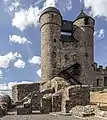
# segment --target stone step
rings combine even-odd
[[[24,115],[31,114],[32,113],[32,109],[30,108],[26,108],[23,106],[18,106],[16,109],[16,114],[19,115]]]

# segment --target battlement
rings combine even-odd
[[[98,71],[100,72],[101,71],[106,71],[107,73],[107,66],[104,67],[103,65],[98,65],[95,61],[94,66],[95,71],[99,72]]]

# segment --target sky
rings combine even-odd
[[[41,43],[40,34],[40,28],[38,20],[41,13],[44,9],[51,6],[55,7],[59,9],[64,19],[73,21],[79,13],[82,7],[84,6],[84,11],[95,19],[94,46],[94,54],[95,62],[96,62],[100,65],[107,66],[107,39],[106,41],[107,36],[106,31],[107,33],[107,0],[0,0],[0,89],[6,83],[8,88],[17,83],[34,82],[36,82],[40,80],[40,66],[41,62],[40,57],[41,52],[40,47],[40,41]]]

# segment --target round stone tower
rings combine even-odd
[[[78,39],[77,50],[77,60],[80,64],[81,66],[81,74],[79,79],[82,83],[83,84],[94,85],[94,87],[96,83],[95,83],[96,81],[94,69],[94,45],[93,41],[94,27],[95,22],[93,18],[87,15],[83,12],[83,11],[82,9],[79,15],[73,23],[73,36],[77,41]]]
[[[49,88],[51,84],[50,83],[51,79],[52,79],[57,76],[58,71],[59,73],[60,67],[60,42],[61,28],[61,24],[62,18],[61,14],[58,9],[57,9],[53,7],[49,7],[45,9],[42,13],[40,17],[40,18],[39,22],[40,20],[41,36],[41,90],[44,89],[45,89]]]

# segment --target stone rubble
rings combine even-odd
[[[95,115],[95,113],[94,109],[90,106],[83,106],[80,105],[73,107],[70,111],[71,114],[77,116],[81,117],[85,117]]]
[[[0,96],[0,116],[8,115],[7,114],[8,109],[13,107],[13,101],[9,95],[3,95],[5,96]]]

